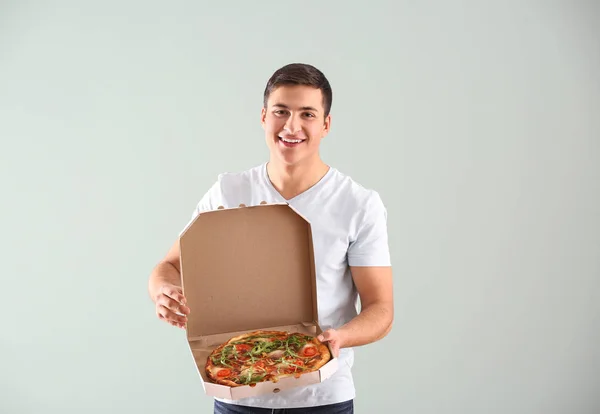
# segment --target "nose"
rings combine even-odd
[[[291,114],[286,121],[284,128],[289,134],[294,134],[300,131],[300,123],[298,119],[296,114]]]

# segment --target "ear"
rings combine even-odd
[[[265,125],[266,111],[267,110],[263,107],[261,111],[261,124],[263,127],[264,129]]]
[[[323,137],[324,137],[329,133],[331,126],[331,114],[329,114],[325,119],[323,129]]]

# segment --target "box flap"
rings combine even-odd
[[[187,333],[188,338],[224,333],[257,329],[268,326],[286,325],[317,321],[316,285],[311,227],[309,223],[286,204],[277,204],[216,210],[200,213],[180,236],[182,287],[191,312],[188,316]]]

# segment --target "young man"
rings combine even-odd
[[[319,323],[324,332],[320,339],[329,342],[335,354],[339,355],[339,370],[330,378],[319,384],[283,391],[277,394],[261,396],[237,401],[215,400],[215,413],[352,413],[355,390],[351,370],[353,363],[353,347],[368,344],[383,338],[391,329],[393,318],[392,275],[387,235],[386,210],[377,192],[363,188],[349,177],[324,163],[319,154],[320,142],[330,131],[332,94],[330,84],[321,71],[307,64],[291,64],[278,69],[268,81],[265,91],[261,119],[270,156],[268,162],[244,172],[220,174],[217,181],[201,199],[193,215],[222,206],[226,208],[268,202],[287,202],[308,219],[312,226],[318,293]],[[162,262],[157,265],[150,276],[149,291],[155,303],[158,317],[175,326],[184,328],[189,310],[182,295],[179,270],[179,246],[177,240]],[[360,297],[361,311],[357,313],[357,297]]]

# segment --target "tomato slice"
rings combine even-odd
[[[251,350],[252,348],[250,345],[246,344],[237,344],[236,346],[236,350],[239,352],[247,352]]]
[[[217,376],[220,377],[226,377],[230,375],[231,374],[231,370],[229,369],[222,369],[217,372]]]
[[[308,357],[316,355],[317,351],[315,347],[313,346],[309,346],[311,347],[306,347],[303,351],[303,355]]]

